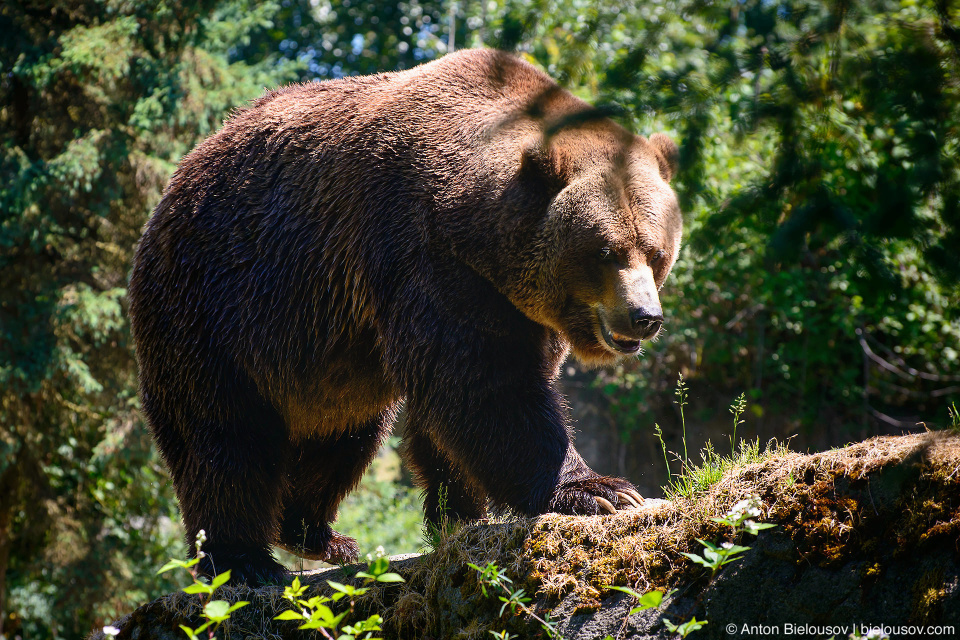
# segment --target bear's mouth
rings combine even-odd
[[[641,341],[615,332],[609,328],[603,313],[598,310],[597,316],[599,324],[601,336],[608,347],[615,351],[628,355],[636,354],[640,351]]]

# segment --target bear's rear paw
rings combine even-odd
[[[323,560],[329,563],[338,565],[354,563],[359,559],[359,547],[355,539],[343,535],[333,530],[332,534],[328,543],[327,543],[325,556]]]
[[[644,500],[631,483],[623,479],[603,476],[594,476],[567,482],[558,487],[550,504],[550,511],[572,515],[597,515],[603,513],[614,513],[619,510],[624,510],[640,506]]]
[[[206,548],[198,566],[200,573],[208,577],[221,574],[228,570],[231,572],[230,584],[247,584],[252,586],[274,584],[282,585],[288,582],[289,572],[273,558],[270,553],[260,549],[249,549],[212,545]]]
[[[302,527],[277,542],[278,546],[294,554],[306,559],[323,561],[333,564],[349,564],[357,561],[359,557],[359,548],[355,540],[332,530],[326,522],[308,531],[307,535],[302,534]]]

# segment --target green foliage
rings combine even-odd
[[[679,373],[675,394],[677,398],[676,403],[679,408],[681,421],[682,435],[682,440],[684,448],[684,456],[683,458],[684,464],[688,464],[689,458],[687,447],[686,424],[684,413],[684,407],[688,402],[688,390],[683,378],[683,374]]]
[[[638,593],[632,589],[625,587],[608,585],[603,588],[620,591],[629,595],[636,599],[638,604],[629,611],[628,615],[634,615],[641,611],[652,608],[659,608],[664,597],[663,592],[657,591],[652,591],[642,594]]]
[[[351,625],[344,625],[338,634],[338,628],[343,620],[354,612],[356,598],[367,593],[370,587],[356,587],[329,580],[326,582],[333,590],[332,596],[315,596],[303,599],[308,587],[300,583],[299,578],[295,577],[291,586],[285,587],[283,597],[294,605],[293,609],[285,610],[273,619],[277,620],[302,622],[298,630],[314,630],[330,640],[352,640],[356,639],[375,640],[373,632],[381,630],[382,618],[377,614],[373,614],[366,619]],[[368,571],[355,574],[364,580],[364,584],[403,582],[403,578],[397,574],[389,572],[389,560],[382,552],[382,547],[377,556],[368,555]],[[337,602],[346,597],[349,602],[349,608],[336,615],[327,604]]]
[[[242,58],[277,52],[288,60],[297,62],[303,79],[319,78],[323,79],[409,68],[447,52],[447,3],[435,0],[408,0],[381,2],[346,0],[287,0],[275,15],[276,27],[260,32],[259,36],[237,47],[237,55]],[[456,40],[463,44],[466,26],[461,20]]]
[[[751,441],[741,440],[735,453],[729,456],[722,455],[714,450],[712,443],[708,440],[700,453],[701,461],[698,465],[689,460],[682,465],[682,472],[674,475],[671,483],[662,488],[669,499],[677,497],[688,497],[705,491],[718,482],[727,472],[770,457],[782,455],[789,452],[789,448],[772,440],[761,451],[759,438]]]
[[[232,571],[228,570],[215,576],[207,583],[199,578],[196,566],[204,555],[201,547],[206,540],[205,531],[201,529],[198,533],[195,543],[197,557],[184,561],[173,559],[167,562],[157,573],[162,574],[174,569],[181,569],[187,571],[192,579],[192,583],[181,590],[186,593],[199,596],[201,607],[201,617],[207,621],[195,628],[184,625],[178,625],[191,640],[200,640],[200,634],[206,631],[209,640],[213,640],[217,628],[224,622],[228,620],[233,612],[249,604],[249,601],[238,601],[232,604],[223,600],[213,600],[212,596],[217,589],[229,582]],[[105,626],[104,633],[111,636],[117,634],[107,634]]]
[[[389,566],[389,558],[383,554],[383,548],[379,547],[378,554],[374,557],[368,555],[368,571],[359,571],[356,576],[370,581],[390,583],[391,582],[403,582],[402,577],[395,573],[388,572]]]
[[[447,505],[448,495],[448,489],[445,484],[441,484],[438,488],[438,508],[440,515],[440,522],[425,522],[422,531],[422,548],[426,550],[432,550],[438,548],[443,539],[452,535],[457,529],[460,523],[449,518]]]
[[[713,521],[730,526],[736,532],[744,532],[753,535],[758,535],[759,531],[775,527],[776,525],[765,523],[757,523],[755,519],[761,515],[759,498],[752,497],[738,502],[725,516],[718,518],[712,518]]]
[[[757,535],[762,530],[777,526],[769,523],[759,523],[755,520],[761,516],[759,497],[752,496],[739,502],[724,516],[711,520],[731,527],[735,537],[743,533]],[[697,539],[704,548],[703,555],[681,552],[684,556],[710,570],[710,582],[716,579],[723,566],[736,561],[743,552],[747,551],[751,548],[729,542],[719,544]],[[628,616],[650,608],[660,608],[665,597],[669,598],[676,591],[671,591],[665,595],[659,591],[653,591],[641,594],[627,587],[605,585],[604,588],[623,592],[635,598],[638,604],[629,611]],[[665,617],[661,620],[669,631],[683,638],[707,624],[705,620],[698,621],[694,615],[686,621],[678,625]],[[608,636],[603,640],[613,640]]]
[[[691,560],[715,572],[728,563],[738,560],[738,555],[750,549],[748,547],[727,543],[718,546],[708,541],[697,539],[698,542],[705,547],[704,552],[702,556],[697,554],[682,552],[682,554]]]
[[[730,413],[734,415],[732,433],[730,438],[731,452],[733,454],[736,450],[736,444],[738,441],[736,435],[737,427],[745,422],[740,418],[746,410],[747,404],[745,397],[745,393],[741,393],[730,406],[729,409]]]
[[[694,615],[691,619],[679,625],[677,625],[666,619],[663,620],[665,627],[672,633],[676,633],[679,637],[684,638],[693,632],[702,629],[707,623],[707,621],[703,620],[698,621]]]
[[[229,59],[233,43],[266,26],[277,4],[240,1],[172,3],[138,2],[51,2],[40,11],[28,3],[4,3],[0,16],[0,148],[0,579],[0,621],[8,637],[80,636],[174,586],[166,578],[156,579],[151,568],[180,550],[178,518],[169,484],[137,412],[136,371],[124,310],[127,273],[139,232],[179,157],[219,124],[227,110],[255,97],[265,84],[275,84],[292,75],[271,57],[242,61]]]
[[[29,3],[6,3],[0,14],[0,127],[0,576],[15,618],[0,617],[24,636],[80,635],[174,585],[156,579],[151,568],[177,553],[179,528],[172,493],[137,411],[135,366],[124,313],[126,276],[139,231],[179,158],[235,108],[284,80],[321,78],[409,67],[448,49],[451,7],[458,46],[485,43],[519,51],[580,96],[615,110],[624,124],[636,132],[667,131],[682,143],[682,171],[675,184],[687,217],[687,242],[663,295],[668,330],[643,359],[624,363],[597,378],[612,399],[614,418],[625,442],[654,421],[666,425],[673,376],[682,371],[689,389],[679,401],[683,432],[685,396],[704,387],[732,395],[746,388],[750,411],[784,415],[811,430],[837,426],[860,429],[884,415],[957,425],[960,327],[960,128],[958,10],[940,0],[792,0],[707,4],[694,0],[641,3],[517,0],[483,2],[328,0],[156,2],[55,2],[38,11]],[[370,478],[343,505],[339,525],[367,549],[380,542],[414,551],[420,503],[410,488],[396,489],[391,478]],[[668,469],[668,483],[681,494],[703,487],[729,464],[760,455],[758,443],[740,444],[728,459],[706,447],[700,467],[686,462],[676,482]],[[901,374],[867,358],[864,344]],[[733,444],[745,410],[734,408]]]
[[[734,540],[743,533],[758,535],[761,530],[767,529],[777,526],[769,523],[759,523],[755,520],[761,516],[761,502],[757,496],[752,496],[733,505],[729,512],[722,517],[711,519],[733,529]],[[725,542],[718,544],[698,539],[704,550],[702,555],[693,553],[681,552],[684,556],[710,570],[709,582],[713,582],[717,577],[724,566],[739,559],[739,555],[751,548],[731,542]],[[627,615],[633,615],[647,609],[660,607],[665,597],[669,598],[675,591],[670,592],[665,595],[659,591],[653,591],[641,594],[627,587],[604,585],[605,589],[615,590],[628,594],[637,600],[637,605],[630,610]],[[665,617],[661,620],[669,631],[683,638],[707,624],[706,620],[698,620],[692,615],[690,619],[678,624]],[[501,579],[495,565],[490,565],[481,572],[481,585],[486,582],[493,583]],[[613,640],[609,635],[603,640]],[[698,599],[694,609],[700,604]],[[475,565],[470,566],[479,570]]]
[[[672,484],[673,480],[672,474],[668,457],[666,444],[663,432],[659,424],[655,423],[654,425],[655,435],[660,444],[665,464],[665,467],[668,475],[667,480],[667,485]]]
[[[420,536],[423,525],[423,511],[419,491],[401,476],[400,460],[396,450],[399,440],[391,437],[364,476],[359,487],[341,503],[336,525],[337,529],[355,538],[361,550],[373,550],[380,546],[395,550],[399,553],[414,553],[422,546]]]
[[[733,530],[734,537],[743,533],[758,535],[761,530],[772,528],[777,525],[766,523],[758,523],[755,519],[761,516],[759,497],[753,496],[739,502],[724,516],[720,518],[711,518],[716,522],[730,526]],[[682,553],[691,560],[711,570],[711,581],[715,578],[723,566],[739,559],[739,555],[751,548],[729,542],[725,542],[718,545],[710,542],[697,539],[704,548],[704,554]]]
[[[688,389],[680,373],[674,393],[680,412],[684,455],[672,454],[679,461],[680,472],[675,475],[671,473],[664,436],[659,424],[655,424],[655,435],[660,443],[668,476],[668,483],[662,487],[667,498],[688,497],[706,490],[719,481],[729,471],[763,459],[773,455],[781,455],[787,452],[787,447],[778,443],[774,440],[769,441],[765,450],[761,453],[759,439],[751,441],[735,439],[736,427],[745,422],[739,418],[746,411],[747,405],[744,392],[730,405],[729,410],[734,416],[730,456],[725,456],[715,451],[712,442],[708,439],[701,451],[701,464],[696,464],[687,456],[686,424],[682,407],[688,404]]]
[[[762,530],[777,526],[769,523],[759,523],[755,520],[761,515],[761,502],[758,496],[752,496],[735,504],[725,516],[712,520],[732,527],[734,540],[745,532],[756,536]],[[708,585],[715,580],[724,566],[739,559],[741,553],[748,551],[750,547],[738,545],[733,542],[725,542],[718,544],[698,539],[697,540],[704,548],[703,555],[681,552],[684,556],[710,570]],[[698,620],[692,615],[690,619],[680,624],[675,623],[666,618],[662,619],[667,629],[683,638],[707,624],[706,620]]]
[[[502,603],[500,614],[501,618],[508,609],[512,615],[525,614],[539,623],[548,638],[564,639],[557,629],[557,623],[551,620],[549,614],[541,617],[527,604],[532,601],[523,588],[515,590],[511,587],[513,581],[507,577],[504,571],[500,570],[496,564],[491,562],[482,568],[472,563],[466,563],[469,567],[477,571],[482,594],[487,598],[489,587]],[[494,637],[505,639],[513,637],[505,631],[499,632],[490,631]]]

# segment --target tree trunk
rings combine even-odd
[[[13,509],[17,499],[19,480],[18,466],[15,461],[0,474],[0,638],[4,633],[4,624],[6,617],[6,572],[8,567],[12,537],[12,519]]]

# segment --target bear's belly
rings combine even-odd
[[[288,427],[291,440],[331,436],[376,421],[385,410],[389,410],[401,400],[400,394],[389,381],[383,367],[381,351],[375,344],[368,332],[361,332],[361,338],[352,344],[342,346],[318,363],[309,380],[301,380],[297,390],[289,393],[283,402],[283,415]]]

